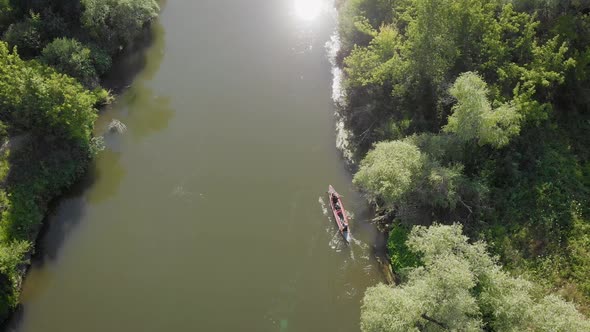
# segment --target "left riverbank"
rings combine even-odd
[[[68,2],[52,0],[40,4],[36,1],[10,1],[0,3],[0,146],[0,321],[4,323],[18,305],[20,288],[41,227],[50,202],[58,198],[83,175],[94,155],[102,149],[102,138],[92,135],[99,108],[112,100],[111,93],[101,86],[102,79],[109,72],[114,59],[135,46],[158,16],[160,8],[156,0],[103,1],[81,0]]]

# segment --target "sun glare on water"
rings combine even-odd
[[[320,14],[321,10],[321,0],[295,0],[295,13],[298,18],[305,20],[312,20],[316,18]]]

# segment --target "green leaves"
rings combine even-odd
[[[95,68],[94,58],[91,50],[75,39],[57,38],[43,49],[40,61],[52,67],[61,72],[79,80],[85,86],[89,88],[96,88],[99,84],[98,74]]]
[[[94,38],[102,45],[114,53],[127,46],[137,38],[147,24],[157,17],[159,9],[158,3],[154,0],[81,0],[84,7],[84,11],[81,19],[83,25]]]
[[[34,62],[26,62],[20,59],[16,53],[10,53],[6,44],[0,41],[0,105],[2,105],[5,116],[9,118],[16,127],[22,130],[31,130],[41,135],[52,135],[76,141],[85,146],[89,143],[96,114],[94,106],[97,102],[96,95],[87,90],[72,78],[58,73],[47,67]]]
[[[402,59],[400,55],[403,50],[403,44],[400,35],[394,26],[382,26],[378,32],[375,32],[374,38],[370,43],[368,47],[361,47],[355,46],[349,56],[344,60],[346,65],[345,70],[348,75],[347,80],[347,84],[352,87],[371,85],[379,85],[389,81],[401,73]]]
[[[453,133],[466,142],[473,141],[477,141],[479,145],[484,145],[488,144],[496,148],[499,148],[507,145],[512,137],[519,134],[520,130],[520,126],[521,116],[511,104],[504,104],[493,110],[491,105],[487,98],[488,91],[487,85],[480,76],[472,72],[468,72],[460,75],[450,90],[450,94],[456,98],[457,102],[452,109],[452,113],[448,118],[448,124],[442,129],[446,132]]]
[[[406,282],[394,288],[383,285],[372,287],[366,290],[361,311],[361,329],[366,332],[371,331],[389,332],[398,331],[487,331],[507,332],[512,331],[585,331],[590,329],[590,322],[579,313],[573,305],[554,295],[536,297],[533,284],[521,278],[515,278],[506,273],[487,252],[484,242],[469,243],[467,237],[462,234],[462,227],[456,223],[450,226],[436,224],[430,227],[415,226],[411,232],[406,244],[414,253],[420,255],[422,266],[411,268]]]
[[[405,193],[411,189],[413,178],[420,170],[422,166],[421,154],[417,147],[411,144],[400,141],[380,142],[375,146],[374,150],[370,151],[362,162],[359,171],[355,174],[354,183],[370,193],[379,197],[387,204],[392,204],[401,198]]]
[[[30,57],[38,54],[42,46],[42,30],[41,28],[42,24],[39,14],[31,13],[30,17],[28,17],[23,21],[11,24],[3,36],[3,39],[12,47],[17,46],[22,55]]]

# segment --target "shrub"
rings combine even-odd
[[[9,119],[16,128],[23,130],[31,130],[34,134],[54,136],[60,138],[72,140],[83,146],[88,146],[95,120],[97,115],[94,106],[97,102],[97,95],[87,90],[72,78],[56,72],[52,69],[33,61],[29,62],[24,61],[15,53],[10,53],[5,42],[0,42],[0,104],[3,110],[3,117]]]
[[[52,66],[59,71],[78,79],[84,85],[91,88],[98,86],[98,74],[95,68],[91,50],[75,39],[57,38],[43,49],[40,59],[43,63]]]
[[[107,48],[113,53],[131,44],[141,33],[146,25],[158,16],[159,6],[155,0],[81,0],[84,8],[81,20],[83,25],[96,40]]]
[[[20,54],[26,57],[38,55],[42,47],[42,32],[40,15],[31,13],[30,17],[21,22],[11,24],[4,34],[3,39],[12,47],[17,47]]]

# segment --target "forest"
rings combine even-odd
[[[337,62],[344,72],[345,101],[340,110],[350,134],[356,172],[353,180],[377,209],[381,226],[389,233],[388,254],[400,283],[394,287],[380,285],[365,292],[360,325],[364,331],[577,331],[590,330],[585,314],[590,314],[590,140],[590,1],[581,0],[348,0],[339,2],[339,33],[342,43]]]
[[[49,203],[58,196],[82,175],[91,159],[103,146],[101,138],[93,135],[94,122],[97,116],[97,108],[113,100],[112,94],[101,86],[101,79],[109,70],[113,61],[143,36],[151,21],[157,17],[159,10],[158,2],[151,0],[0,0],[0,257],[0,321],[5,321],[18,304],[20,284]]]

